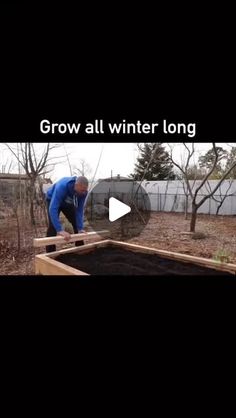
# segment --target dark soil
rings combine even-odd
[[[86,254],[62,254],[56,258],[56,260],[82,271],[92,275],[196,275],[207,276],[212,275],[233,277],[231,274],[187,263],[166,259],[154,254],[137,253],[123,249],[119,249],[111,246],[107,248],[98,248]]]

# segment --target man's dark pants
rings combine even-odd
[[[62,212],[70,223],[71,223],[74,231],[74,233],[78,233],[78,230],[76,226],[76,217],[75,208],[73,204],[71,204],[63,203],[60,207],[58,213],[58,218],[61,211]],[[48,217],[49,224],[47,232],[47,237],[56,236],[57,232],[53,225],[49,212],[50,200],[46,200],[47,205],[47,209]],[[46,247],[46,252],[51,252],[56,251],[56,246],[54,245],[49,245],[47,246]],[[75,242],[75,246],[79,246],[84,245],[84,241],[80,240],[82,241],[77,241]]]

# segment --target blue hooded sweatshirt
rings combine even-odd
[[[74,188],[77,176],[72,177],[65,177],[61,179],[55,183],[47,190],[46,195],[46,199],[50,200],[49,211],[50,216],[53,224],[57,232],[61,231],[63,229],[59,219],[59,209],[65,202],[72,204],[74,203],[76,212],[76,223],[78,230],[83,229],[83,213],[84,205],[87,194],[87,191],[83,194],[77,194]]]

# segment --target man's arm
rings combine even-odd
[[[59,209],[62,202],[66,195],[66,188],[63,183],[62,185],[59,181],[55,187],[51,200],[49,208],[49,212],[53,225],[57,232],[57,233],[63,230],[62,226],[59,219]]]

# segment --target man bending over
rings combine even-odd
[[[88,181],[86,177],[82,176],[78,177],[74,176],[72,177],[64,177],[54,184],[47,190],[46,195],[47,208],[49,223],[47,233],[47,237],[59,235],[63,236],[66,242],[70,240],[70,234],[63,229],[59,217],[61,211],[67,219],[72,225],[75,234],[85,232],[83,228],[84,206],[85,201],[88,191]],[[56,251],[56,245],[48,245],[46,248],[46,252]],[[83,245],[84,241],[76,241],[75,246]]]

